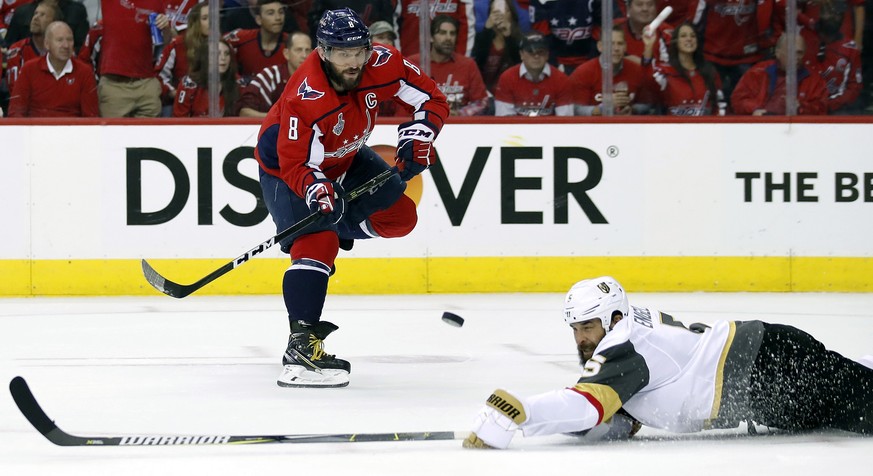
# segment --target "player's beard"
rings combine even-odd
[[[331,62],[325,60],[326,68],[326,72],[330,80],[335,87],[338,86],[337,90],[341,92],[347,92],[353,90],[360,84],[363,73],[363,67],[354,68],[348,67],[341,71],[336,68]],[[352,78],[345,74],[342,73],[347,72],[353,72],[357,70],[357,75]]]
[[[593,355],[596,345],[588,344],[580,344],[576,346],[581,365],[584,365]]]

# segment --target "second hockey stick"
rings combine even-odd
[[[183,298],[187,296],[248,261],[255,256],[263,252],[282,240],[299,232],[319,219],[322,215],[318,212],[313,212],[290,227],[258,245],[195,282],[187,285],[174,282],[159,274],[144,258],[141,263],[143,274],[148,282],[157,290],[169,296],[176,298]],[[352,190],[343,197],[346,201],[351,201],[368,192],[372,189],[383,184],[395,174],[396,170],[392,168],[383,172]]]
[[[447,431],[424,432],[334,434],[251,435],[153,435],[79,436],[70,434],[60,429],[48,416],[37,402],[24,378],[19,376],[12,379],[9,386],[13,399],[24,416],[46,439],[58,446],[157,446],[180,445],[228,445],[286,443],[338,443],[447,440],[463,439],[467,437],[467,433]]]

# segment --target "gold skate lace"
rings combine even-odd
[[[323,345],[324,347],[323,341],[314,335],[310,334],[309,337],[309,345],[312,350],[312,360],[320,360],[324,356]]]

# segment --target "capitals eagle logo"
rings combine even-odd
[[[300,86],[299,86],[297,94],[304,100],[315,100],[320,98],[324,96],[324,92],[318,91],[312,88],[308,84],[308,78],[304,78],[304,79]]]

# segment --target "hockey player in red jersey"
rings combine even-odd
[[[679,433],[690,433],[712,428],[736,428],[742,420],[789,431],[837,429],[865,434],[873,434],[873,375],[869,355],[856,362],[830,350],[806,332],[790,326],[754,321],[715,321],[712,326],[692,324],[688,328],[665,312],[630,305],[623,287],[611,276],[579,281],[566,294],[563,319],[572,328],[583,368],[581,377],[574,386],[521,399],[502,389],[494,392],[478,414],[471,434],[463,444],[469,448],[507,448],[517,428],[526,436],[583,432],[611,419],[620,409],[646,426]]]
[[[328,283],[339,248],[350,249],[355,239],[405,237],[417,223],[415,203],[403,194],[407,181],[428,168],[437,159],[432,145],[448,113],[448,104],[434,82],[388,45],[372,45],[368,28],[353,10],[346,8],[324,12],[316,32],[317,48],[291,77],[280,100],[271,108],[261,128],[255,154],[260,166],[260,180],[265,202],[278,230],[284,230],[314,211],[324,215],[319,221],[281,243],[283,251],[290,252],[292,263],[283,276],[283,292],[291,330],[278,385],[288,387],[341,387],[349,384],[350,363],[324,352],[323,340],[338,327],[321,319]],[[391,98],[412,113],[412,121],[400,124],[395,173],[385,184],[346,204],[343,190],[351,190],[390,168],[366,143],[374,127],[379,102]]]

